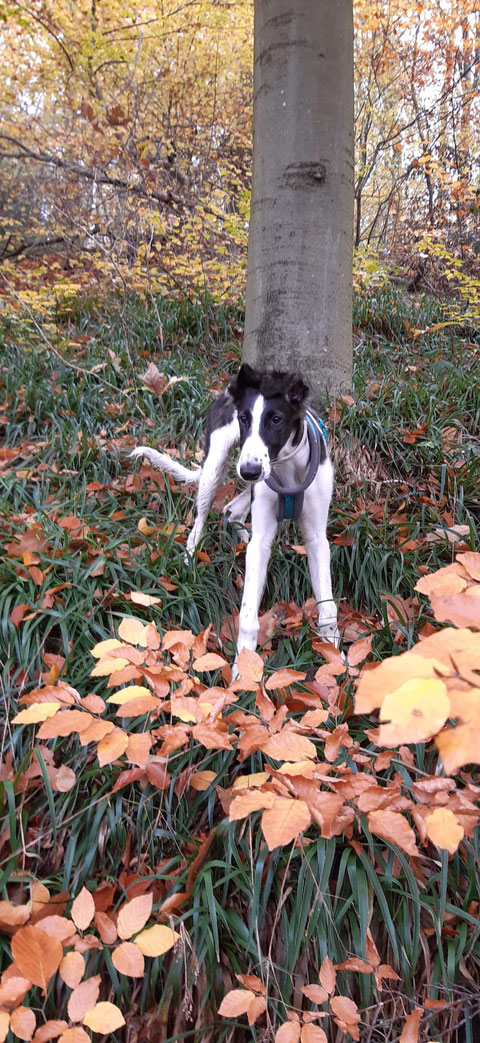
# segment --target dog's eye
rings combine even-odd
[[[278,425],[282,423],[283,418],[279,415],[274,414],[271,418],[271,423],[275,425]]]
[[[238,418],[241,425],[244,426],[248,424],[249,420],[248,414],[245,413],[241,413]]]

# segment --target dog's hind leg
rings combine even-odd
[[[187,541],[186,559],[191,558],[202,537],[205,524],[215,493],[222,481],[227,471],[230,454],[238,439],[238,423],[235,422],[216,429],[211,433],[208,452],[203,465],[198,485],[198,489],[195,507],[195,521]]]

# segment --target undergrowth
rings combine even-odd
[[[5,447],[19,452],[4,459],[0,488],[0,621],[2,694],[8,712],[4,722],[3,763],[11,752],[14,776],[22,771],[31,751],[30,729],[8,726],[19,696],[54,670],[83,694],[101,689],[91,677],[91,646],[114,633],[124,613],[154,620],[161,634],[177,628],[201,632],[210,622],[227,655],[233,653],[234,614],[241,597],[243,554],[234,534],[217,514],[193,570],[183,565],[183,529],[193,504],[192,495],[152,475],[142,481],[126,456],[139,441],[162,446],[188,461],[198,450],[211,389],[222,389],[241,356],[241,310],[211,301],[159,299],[152,305],[133,297],[126,301],[66,300],[36,319],[7,315],[1,321],[3,363],[0,384]],[[384,1014],[371,1019],[367,1040],[376,1043],[395,1038],[396,1020],[421,1001],[425,967],[425,927],[436,929],[428,980],[430,997],[456,1000],[440,1034],[446,1040],[473,1040],[474,995],[463,969],[467,950],[479,964],[480,947],[469,931],[469,911],[478,894],[478,840],[452,859],[433,860],[427,886],[420,886],[406,857],[372,836],[379,873],[340,836],[268,855],[258,831],[219,820],[213,791],[176,799],[175,792],[133,787],[112,794],[112,766],[100,770],[70,738],[56,740],[55,758],[75,770],[76,784],[68,793],[54,792],[43,782],[17,792],[5,768],[2,786],[8,832],[1,835],[0,881],[4,897],[36,877],[58,892],[153,872],[162,885],[185,879],[186,862],[208,830],[217,825],[215,841],[198,875],[184,922],[192,947],[184,958],[155,962],[150,981],[134,985],[113,974],[115,1001],[140,1019],[145,1012],[162,1011],[162,1039],[203,1040],[209,1023],[215,1040],[232,1039],[232,1028],[213,1017],[223,993],[225,971],[271,975],[284,1004],[298,1000],[299,982],[328,955],[334,963],[361,953],[373,903],[377,945],[401,976],[401,989],[384,994]],[[427,331],[439,321],[438,305],[428,297],[408,297],[390,285],[358,296],[355,303],[356,352],[353,396],[328,405],[327,420],[336,459],[337,487],[330,518],[333,579],[347,641],[371,632],[377,660],[410,646],[427,619],[425,606],[411,602],[420,573],[451,562],[456,545],[479,546],[480,402],[475,370],[479,352],[471,331]],[[263,605],[276,610],[268,667],[317,668],[322,658],[312,649],[312,632],[300,609],[310,594],[304,556],[298,550],[293,530],[274,549]],[[193,767],[225,773],[236,766],[231,752],[187,749],[175,754],[175,775]],[[140,378],[151,360],[167,378],[182,376],[157,398]],[[31,525],[40,543],[20,557],[12,552],[12,542]],[[364,1008],[377,1002],[371,981],[362,976],[355,997]],[[444,910],[459,917],[459,930],[444,936],[439,926]],[[148,609],[130,603],[135,590],[162,598]],[[236,1038],[261,1040],[263,1029],[240,1027]],[[368,721],[358,720],[356,735],[369,750]],[[407,768],[394,760],[384,779]],[[433,1020],[424,1039],[440,1038]],[[344,973],[343,991],[355,987]],[[21,620],[11,612],[24,605]]]

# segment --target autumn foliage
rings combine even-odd
[[[106,764],[114,768],[112,793],[127,793],[132,785],[165,791],[173,785],[177,799],[188,800],[189,791],[216,793],[216,823],[226,817],[242,831],[253,815],[269,851],[295,844],[307,849],[314,836],[339,837],[360,852],[371,833],[407,856],[418,882],[422,881],[422,852],[429,848],[452,855],[472,834],[480,816],[478,787],[465,769],[480,762],[477,745],[480,654],[480,553],[459,552],[454,563],[419,579],[416,590],[430,598],[435,619],[455,624],[426,635],[410,650],[377,663],[371,661],[371,637],[352,642],[345,660],[331,645],[314,642],[324,661],[310,681],[302,671],[286,668],[271,673],[260,654],[243,650],[238,659],[239,678],[232,681],[228,660],[216,650],[210,626],[198,636],[185,629],[160,634],[155,623],[125,615],[115,636],[92,646],[91,678],[100,679],[104,694],[81,693],[65,680],[51,681],[24,694],[12,725],[36,728],[36,748],[48,766],[51,740],[72,737],[88,752],[94,751],[99,773]],[[54,895],[41,883],[32,883],[30,898],[22,903],[5,900],[0,904],[0,923],[11,935],[12,963],[2,975],[3,1039],[10,1025],[20,1039],[42,1041],[58,1037],[64,1043],[87,1039],[86,1028],[103,1034],[116,1031],[124,1022],[124,1013],[109,1000],[100,999],[101,974],[86,976],[86,960],[92,951],[107,953],[118,973],[136,979],[146,974],[145,958],[162,958],[181,938],[174,925],[190,902],[196,876],[215,835],[216,826],[191,865],[183,892],[173,887],[154,906],[155,878],[127,890],[128,897],[113,909],[103,887],[92,893],[83,886],[72,902],[70,894]],[[276,1029],[275,1043],[325,1043],[330,1021],[348,1038],[359,1041],[363,1014],[354,1001],[336,988],[337,971],[373,976],[378,993],[400,977],[394,967],[382,961],[369,929],[361,942],[362,954],[335,965],[326,956],[315,978],[300,990],[315,1009],[287,1010],[287,1021]],[[263,1017],[270,997],[264,982],[256,974],[236,974],[241,987],[226,992],[218,1013],[232,1019],[245,1014],[250,1025]],[[22,1003],[34,985],[47,995],[56,974],[68,989],[67,1020],[38,1022],[34,1011]],[[189,768],[175,774],[176,751],[186,748],[235,753],[230,769]],[[438,768],[432,774],[416,773],[411,746],[433,741],[438,751]],[[75,773],[67,770],[60,779],[51,768],[51,789],[67,790],[76,784]],[[365,733],[371,747],[361,745],[355,735],[358,714],[369,717]],[[399,768],[389,782],[383,776],[393,759]],[[421,1013],[415,1012],[415,1029],[401,1037],[415,1040]],[[28,763],[15,785],[28,784]],[[355,682],[354,706],[347,695]],[[259,770],[247,768],[253,755]]]

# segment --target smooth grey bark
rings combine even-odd
[[[252,204],[249,235],[244,360],[260,368],[294,369],[300,371],[312,386],[313,402],[320,406],[327,389],[332,394],[351,385],[352,365],[352,247],[353,225],[353,0],[255,0],[255,29]]]

